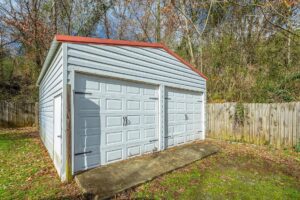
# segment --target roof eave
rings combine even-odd
[[[45,60],[43,64],[42,69],[39,76],[37,81],[36,84],[38,86],[39,86],[42,79],[47,71],[47,70],[50,65],[52,60],[55,55],[57,50],[60,45],[60,42],[57,41],[55,37],[51,44],[50,48],[48,52]]]

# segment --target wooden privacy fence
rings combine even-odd
[[[286,147],[294,147],[300,139],[300,102],[293,102],[291,103],[274,103],[270,104],[256,103],[247,103],[243,104],[237,103],[219,103],[207,104],[207,118],[206,131],[207,137],[225,140],[239,141],[261,145],[268,144],[279,148]]]
[[[245,142],[261,145],[268,144],[278,147],[291,147],[296,145],[300,140],[300,102],[294,102],[290,103],[275,103],[271,104],[251,103],[240,104],[238,103],[217,103],[207,104],[206,134],[208,138],[214,138],[218,139]],[[38,103],[22,103],[0,102],[0,127],[13,127],[32,126],[38,124]]]
[[[36,103],[18,103],[10,102],[2,101],[4,102],[0,102],[0,127],[17,127],[32,126],[37,124],[38,122],[38,104]]]

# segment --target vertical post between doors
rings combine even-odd
[[[164,85],[160,85],[159,88],[159,150],[164,150],[165,148],[165,124],[166,126],[165,117],[165,87]]]

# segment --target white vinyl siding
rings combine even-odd
[[[51,157],[53,158],[54,149],[53,148],[54,123],[53,119],[54,111],[54,97],[62,93],[63,87],[63,65],[62,52],[62,48],[60,47],[54,57],[47,71],[42,79],[40,83],[39,90],[39,114],[40,112],[39,118],[40,134],[43,141]]]
[[[160,48],[117,46],[95,45],[68,44],[68,71],[77,70],[86,72],[90,70],[90,73],[98,72],[103,75],[138,81],[147,82],[155,84],[162,84],[167,86],[183,88],[200,91],[204,91],[206,87],[206,81],[195,72],[164,50]]]

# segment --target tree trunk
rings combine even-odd
[[[180,0],[180,5],[182,12],[184,16],[185,28],[187,41],[190,54],[191,59],[191,63],[194,65],[195,64],[194,53],[192,44],[190,34],[189,27],[189,23],[187,17],[185,8],[185,4],[184,0]]]
[[[161,1],[159,0],[158,0],[157,5],[157,10],[156,25],[156,42],[160,42],[161,41],[161,37],[160,30],[161,32],[160,25],[161,20],[160,17],[160,5]]]

